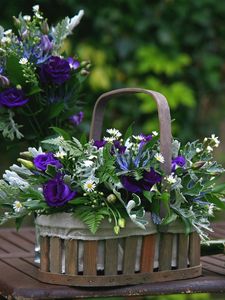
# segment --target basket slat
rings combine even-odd
[[[130,236],[130,237],[125,238],[125,244],[123,262],[123,274],[133,274],[135,271],[135,260],[137,249],[137,243],[138,237],[134,236]]]
[[[187,235],[182,233],[178,235],[178,242],[177,261],[177,265],[179,269],[185,268],[187,267],[188,251],[188,237]]]
[[[56,237],[51,237],[50,240],[50,271],[53,273],[61,273],[62,269],[62,241],[60,238]]]
[[[77,240],[66,240],[65,243],[65,270],[66,274],[71,275],[76,275],[77,273],[77,258],[78,254],[77,247]]]
[[[169,233],[162,233],[160,234],[159,253],[159,271],[170,270],[171,270],[172,251],[173,238],[173,234]]]
[[[83,271],[84,275],[96,275],[97,273],[97,264],[96,260],[97,256],[97,241],[84,241],[84,256],[83,261],[84,265],[84,269]]]
[[[105,271],[105,275],[115,275],[117,274],[118,258],[118,243],[117,239],[109,239],[105,241],[105,265],[104,269]]]
[[[199,235],[195,232],[194,232],[190,234],[190,241],[189,254],[190,266],[196,266],[200,264],[200,240]]]
[[[48,237],[44,237],[40,236],[40,254],[41,252],[40,261],[40,267],[41,271],[46,272],[50,271],[49,270],[49,239]]]
[[[148,235],[143,237],[142,248],[141,261],[141,265],[140,269],[141,273],[150,272],[154,271],[153,270],[154,260],[155,247],[156,235]]]

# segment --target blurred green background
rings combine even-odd
[[[92,69],[90,76],[84,87],[84,92],[86,96],[85,119],[81,129],[88,134],[93,106],[97,98],[103,93],[112,89],[124,87],[141,87],[158,91],[166,96],[170,104],[172,119],[173,135],[184,141],[200,138],[214,133],[221,138],[221,147],[216,154],[219,161],[225,162],[224,148],[225,144],[225,16],[225,2],[212,0],[151,0],[113,0],[109,1],[99,0],[41,0],[37,1],[17,0],[0,0],[0,23],[6,29],[12,28],[12,15],[16,16],[21,12],[28,15],[32,13],[32,6],[38,3],[51,25],[67,15],[71,17],[81,9],[85,10],[85,15],[80,24],[65,44],[65,50],[69,55],[78,54],[81,59],[87,59],[91,61]],[[105,127],[115,127],[123,131],[134,121],[137,132],[147,133],[158,128],[156,109],[155,105],[146,96],[138,95],[135,100],[133,96],[116,99],[108,105],[105,121]],[[0,138],[0,173],[14,162],[20,150],[24,150],[27,146],[26,142],[13,144]],[[144,299],[197,300],[225,299],[219,296],[204,294],[194,295],[177,295],[154,297],[147,297]]]

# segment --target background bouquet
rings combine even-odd
[[[48,215],[59,212],[68,212],[81,219],[89,228],[93,234],[98,230],[102,220],[106,218],[112,225],[116,235],[125,227],[128,218],[143,230],[148,222],[145,216],[145,212],[151,212],[151,220],[158,225],[166,225],[176,220],[180,220],[184,223],[187,233],[194,229],[199,233],[202,239],[207,239],[206,231],[210,229],[209,219],[215,209],[224,207],[225,184],[216,185],[216,181],[220,175],[224,173],[224,169],[213,160],[212,152],[214,147],[218,147],[219,141],[215,135],[204,139],[203,144],[198,141],[181,146],[179,141],[174,140],[172,146],[173,157],[171,167],[171,175],[166,176],[161,167],[164,162],[164,158],[160,152],[158,133],[154,131],[148,136],[141,134],[136,136],[132,134],[132,130],[128,129],[123,138],[121,133],[115,129],[107,129],[108,134],[103,140],[86,142],[85,140],[79,141],[74,138],[67,140],[61,136],[43,141],[46,150],[31,148],[21,154],[23,158],[18,159],[22,166],[14,165],[3,174],[4,180],[0,180],[0,204],[2,208],[1,224],[14,217],[19,225],[24,217],[32,212]],[[163,206],[165,212],[164,216],[160,215],[160,210]]]
[[[91,64],[79,61],[73,57],[66,57],[61,53],[64,41],[68,35],[72,34],[73,30],[79,23],[83,15],[83,10],[72,18],[67,17],[56,25],[49,28],[47,21],[40,10],[38,4],[33,7],[33,16],[25,15],[20,14],[18,18],[14,18],[14,24],[17,29],[17,35],[10,29],[5,31],[0,26],[0,131],[4,137],[12,140],[16,138],[20,139],[23,137],[32,140],[37,144],[41,140],[50,134],[50,127],[59,132],[62,132],[61,127],[68,130],[74,130],[74,126],[78,125],[82,121],[83,113],[79,111],[82,103],[80,96],[80,91],[82,82],[88,73],[87,69]]]

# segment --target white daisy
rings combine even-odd
[[[213,135],[212,133],[211,138],[215,144],[215,145],[213,146],[218,147],[220,143],[220,139],[219,141],[218,137],[216,137],[214,133]]]
[[[156,153],[154,156],[155,159],[161,163],[164,163],[165,161],[165,160],[162,154],[160,153]]]
[[[20,59],[19,62],[21,65],[24,65],[28,63],[28,59],[24,57]]]
[[[13,208],[15,212],[20,212],[23,208],[23,206],[21,202],[19,201],[15,201],[13,204]]]
[[[88,192],[93,192],[96,186],[96,183],[92,180],[91,179],[87,180],[84,184],[84,190]]]
[[[138,141],[142,141],[143,140],[143,136],[139,135],[137,136],[133,135],[133,138]]]
[[[60,151],[56,152],[55,157],[60,158],[64,158],[62,157],[66,156],[66,153],[63,149],[63,148],[59,146],[59,150]]]
[[[116,138],[112,136],[113,137],[104,137],[103,140],[109,142],[110,143],[114,143],[112,142],[116,140]]]
[[[156,131],[152,131],[152,135],[154,136],[158,136],[158,132]]]
[[[167,175],[166,179],[168,183],[172,184],[176,183],[176,176],[175,176],[172,174],[168,176]]]

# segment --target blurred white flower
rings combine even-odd
[[[19,62],[20,64],[24,65],[28,63],[28,59],[24,57],[20,59]]]
[[[158,132],[156,131],[152,131],[152,135],[154,136],[158,136]]]
[[[118,130],[114,128],[112,129],[107,129],[106,132],[109,133],[109,134],[117,139],[122,136],[122,135],[119,130]]]
[[[206,149],[208,153],[211,153],[213,150],[214,149],[210,146],[206,146],[208,147]]]
[[[155,159],[161,163],[164,163],[165,161],[165,160],[162,154],[160,153],[156,153],[154,156]]]
[[[20,212],[23,208],[23,206],[21,202],[19,201],[15,201],[13,204],[13,208],[15,212]]]
[[[91,179],[87,180],[84,184],[84,190],[88,192],[93,192],[96,186],[95,182],[92,180]]]
[[[23,18],[24,20],[29,22],[31,20],[31,16],[27,15],[24,15]]]
[[[74,28],[78,25],[79,25],[80,21],[84,14],[84,10],[80,10],[79,13],[72,18],[70,20],[68,24],[68,29],[72,32]]]

